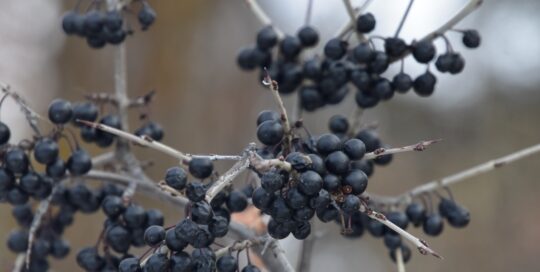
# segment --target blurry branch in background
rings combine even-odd
[[[504,166],[525,158],[532,155],[540,152],[540,144],[537,144],[510,154],[478,165],[443,178],[425,183],[406,192],[400,195],[393,197],[373,195],[369,195],[371,201],[383,204],[392,205],[405,203],[406,204],[411,202],[412,198],[422,194],[435,191],[443,187],[467,180],[472,177],[494,170],[498,169]]]
[[[398,272],[406,272],[405,268],[403,252],[400,246],[396,250],[396,263]]]
[[[282,31],[274,25],[269,17],[259,5],[257,1],[255,0],[245,0],[245,2],[251,11],[263,25],[264,26],[272,26],[277,35],[279,40],[282,40],[285,36],[284,32]]]

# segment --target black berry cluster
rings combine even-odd
[[[368,176],[373,175],[374,164],[387,165],[392,159],[392,155],[384,155],[372,160],[363,160],[365,153],[374,151],[384,146],[376,133],[372,130],[363,130],[353,137],[348,136],[350,128],[346,118],[338,115],[331,118],[329,125],[331,133],[325,134],[315,137],[310,135],[306,138],[294,137],[292,146],[288,150],[284,148],[284,135],[282,121],[278,113],[271,111],[262,111],[257,120],[257,138],[265,145],[259,149],[259,153],[264,159],[282,158],[291,165],[292,169],[272,168],[265,172],[259,172],[261,186],[255,189],[252,196],[252,203],[264,213],[270,215],[271,219],[268,225],[268,233],[276,239],[282,239],[291,234],[298,239],[306,239],[311,231],[310,219],[316,215],[321,221],[326,222],[341,219],[345,222],[352,222],[353,215],[357,213],[362,203],[361,194],[366,190],[368,183]],[[343,234],[355,233],[355,224],[343,224]]]
[[[454,51],[448,39],[443,35],[447,45],[446,52],[437,56],[436,48],[431,39],[425,39],[408,43],[397,36],[385,38],[372,35],[368,38],[355,43],[350,42],[351,32],[348,37],[336,37],[326,41],[321,53],[305,52],[317,44],[320,38],[317,30],[311,26],[304,26],[294,35],[287,35],[280,40],[273,26],[266,26],[257,33],[256,45],[241,49],[237,57],[237,62],[242,70],[251,70],[261,68],[261,79],[266,75],[265,68],[273,79],[280,83],[279,93],[290,94],[297,90],[303,110],[312,112],[326,105],[339,104],[347,95],[351,88],[356,90],[355,99],[359,108],[372,108],[382,101],[390,100],[396,93],[406,93],[411,89],[420,96],[430,96],[434,91],[437,79],[429,68],[430,63],[435,62],[435,66],[441,73],[459,74],[464,68],[465,60],[459,53]],[[402,64],[400,72],[394,75],[385,73],[390,65],[404,58],[409,52],[419,64],[428,66],[426,72],[414,77],[405,72]],[[376,19],[370,12],[358,16],[354,32],[360,35],[366,35],[376,28]],[[469,48],[479,47],[481,39],[477,31],[473,30],[461,31],[464,45]],[[383,40],[383,47],[376,46],[378,40]]]
[[[90,47],[98,49],[103,48],[106,44],[117,45],[123,42],[127,36],[133,33],[127,21],[128,17],[131,13],[127,12],[125,8],[118,10],[106,10],[102,5],[102,1],[92,1],[89,8],[83,13],[79,12],[79,7],[81,0],[75,9],[64,14],[62,21],[62,28],[67,35],[75,35],[85,39]],[[146,1],[136,1],[140,3],[138,11],[137,18],[142,30],[148,29],[154,22],[156,18],[156,13]]]

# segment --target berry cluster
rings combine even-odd
[[[85,38],[89,46],[96,49],[103,48],[106,44],[117,45],[125,41],[126,36],[133,33],[126,20],[129,13],[123,9],[119,10],[113,10],[103,11],[101,8],[101,1],[92,1],[91,5],[85,13],[79,13],[78,9],[81,2],[80,0],[75,9],[64,14],[62,22],[62,28],[67,35],[76,35],[80,37]],[[146,30],[154,23],[156,16],[155,12],[146,1],[138,1],[142,4],[137,14],[137,18],[142,30]]]
[[[384,38],[372,35],[369,39],[361,38],[356,44],[349,41],[353,33],[349,33],[350,37],[335,37],[325,42],[322,55],[303,52],[317,45],[320,38],[317,30],[312,26],[306,25],[297,32],[296,36],[288,35],[280,39],[272,26],[266,26],[257,33],[255,46],[243,48],[238,54],[237,62],[242,70],[252,70],[258,67],[267,69],[270,74],[280,85],[279,93],[288,94],[298,90],[302,108],[307,111],[314,111],[326,105],[339,104],[348,94],[350,87],[357,89],[355,98],[359,108],[372,108],[380,102],[391,99],[396,92],[405,93],[412,89],[420,96],[430,96],[434,91],[437,80],[435,75],[430,72],[429,64],[435,61],[435,67],[442,73],[458,74],[464,69],[465,61],[461,55],[454,51],[446,36],[440,34],[446,42],[446,52],[437,56],[436,48],[431,39],[425,39],[408,43],[398,37],[399,32],[393,37]],[[375,17],[370,12],[358,16],[354,31],[360,37],[372,32],[376,26]],[[426,72],[414,78],[404,72],[403,59],[410,52],[418,63],[428,66]],[[476,30],[456,31],[462,33],[464,45],[468,48],[479,47],[481,39]],[[400,72],[392,76],[385,74],[390,65],[400,59],[402,63]],[[383,41],[383,47],[375,46],[378,39]],[[261,77],[265,76],[266,71],[261,71]]]
[[[272,218],[268,225],[268,233],[276,239],[283,239],[291,233],[298,239],[306,239],[311,231],[311,225],[309,221],[315,214],[322,222],[327,222],[341,218],[351,223],[352,215],[358,211],[362,203],[361,194],[366,190],[368,183],[368,176],[372,175],[374,164],[387,165],[392,159],[392,155],[383,155],[372,161],[362,159],[366,152],[371,152],[383,146],[375,132],[371,130],[363,130],[353,137],[348,137],[349,124],[346,118],[338,115],[331,118],[329,125],[331,133],[325,134],[315,137],[309,135],[306,139],[298,138],[293,139],[294,144],[289,151],[281,148],[284,137],[282,122],[278,113],[271,111],[262,111],[257,120],[257,134],[259,141],[266,145],[260,148],[259,153],[265,159],[284,157],[286,162],[290,164],[292,169],[273,168],[259,174],[262,185],[254,190],[252,198],[253,205]],[[354,226],[343,224],[344,235],[354,232]]]
[[[47,257],[64,258],[70,251],[69,243],[62,239],[63,230],[72,224],[75,212],[90,213],[96,212],[101,205],[110,219],[105,225],[104,239],[107,246],[118,252],[124,253],[125,244],[122,239],[125,228],[130,227],[129,244],[142,245],[142,235],[146,226],[122,225],[112,219],[122,213],[123,223],[135,221],[141,208],[132,204],[124,209],[122,199],[123,190],[111,184],[107,184],[98,189],[91,189],[86,184],[78,183],[71,186],[64,181],[69,177],[75,178],[87,174],[93,167],[90,154],[84,150],[71,132],[70,124],[80,128],[81,138],[87,142],[94,142],[100,147],[110,146],[114,141],[114,136],[80,124],[80,120],[93,122],[99,119],[101,123],[120,128],[119,118],[115,115],[103,113],[101,119],[97,105],[92,102],[80,102],[73,105],[66,100],[56,99],[49,104],[48,119],[55,127],[47,134],[38,133],[31,139],[26,139],[17,144],[10,143],[11,134],[9,126],[0,121],[0,201],[8,203],[13,206],[13,216],[21,227],[9,235],[7,243],[9,249],[19,254],[28,251],[30,228],[39,207],[32,208],[32,201],[39,201],[51,198],[51,208],[42,218],[38,228],[34,234],[28,271],[47,271],[49,266]],[[91,267],[103,265],[103,271],[111,271],[111,267],[116,268],[120,260],[106,252],[104,257],[86,258],[95,250],[84,249],[78,257],[80,266],[90,271],[97,271]],[[163,137],[163,131],[160,125],[149,120],[134,132],[139,135],[143,135],[159,140]],[[163,217],[158,210],[142,210],[145,224],[163,224]],[[58,141],[65,140],[69,143],[70,153],[64,158]]]

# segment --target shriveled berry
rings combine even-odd
[[[204,199],[206,193],[206,189],[205,185],[199,182],[190,182],[186,187],[186,195],[190,201],[195,202],[196,202],[200,201]]]
[[[165,177],[165,181],[167,185],[177,190],[183,190],[185,187],[187,183],[187,174],[184,169],[183,169],[179,167],[170,167],[166,172]]]

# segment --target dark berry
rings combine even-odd
[[[105,237],[108,245],[112,247],[116,252],[123,253],[127,252],[130,246],[131,238],[131,234],[127,228],[121,225],[114,225],[107,230]]]
[[[11,171],[3,167],[0,167],[0,192],[5,192],[12,188],[15,183],[15,178]]]
[[[381,79],[377,80],[374,86],[372,91],[379,99],[384,100],[388,100],[392,98],[394,94],[394,90],[389,80],[385,78],[379,78]]]
[[[236,190],[233,191],[229,193],[229,197],[226,203],[228,209],[232,212],[239,212],[244,211],[248,204],[246,196],[241,192]]]
[[[34,194],[38,189],[41,185],[42,181],[41,177],[36,173],[32,171],[30,171],[21,176],[19,183],[19,187],[24,191],[30,194]]]
[[[165,242],[168,248],[172,251],[182,251],[188,245],[188,241],[181,239],[178,235],[177,237],[175,230],[173,229],[169,229],[171,230],[167,230],[165,237]]]
[[[70,246],[68,242],[62,239],[56,239],[52,242],[51,247],[50,254],[54,257],[60,259],[61,259],[67,256],[70,251]]]
[[[287,177],[283,175],[280,171],[276,169],[272,169],[272,170],[265,172],[261,177],[261,184],[262,188],[268,192],[274,192],[282,188],[284,186],[283,185],[288,181],[284,179]]]
[[[291,164],[292,168],[298,171],[302,172],[308,169],[311,165],[311,163],[309,157],[299,152],[293,152],[288,154],[285,160]],[[285,179],[288,180],[288,177]]]
[[[146,224],[147,218],[145,211],[141,206],[135,205],[132,204],[126,208],[122,216],[126,224],[126,226],[132,229],[138,228],[142,228]]]
[[[436,49],[432,42],[432,41],[427,40],[423,40],[412,44],[412,52],[413,56],[417,62],[422,63],[428,63],[434,59],[436,53]]]
[[[299,240],[303,240],[307,238],[311,233],[311,224],[307,221],[303,221],[299,223],[298,223],[296,227],[293,231],[292,233],[295,238]]]
[[[237,259],[230,255],[225,255],[218,259],[216,263],[216,267],[218,272],[235,272],[238,268],[238,264]]]
[[[202,158],[194,157],[196,158],[192,158],[189,162],[189,170],[190,174],[197,178],[202,179],[208,178],[212,173],[213,171],[213,164],[211,160],[207,158]]]
[[[323,180],[323,188],[328,191],[330,192],[334,192],[338,190],[341,185],[341,180],[338,176],[331,174],[326,174]]]
[[[67,169],[65,162],[60,158],[57,158],[56,160],[51,163],[47,164],[46,169],[46,174],[51,177],[53,178],[57,178],[58,179],[64,177]]]
[[[226,217],[221,216],[217,215],[212,218],[212,219],[209,225],[208,224],[208,228],[211,234],[215,237],[222,237],[226,235],[228,231],[229,223],[229,222]]]
[[[352,190],[352,193],[356,195],[362,194],[366,189],[368,184],[368,179],[366,174],[360,170],[356,169],[354,169],[348,173],[342,181],[342,185],[345,186],[350,186]]]
[[[12,251],[16,253],[20,253],[25,252],[28,247],[28,232],[24,230],[17,230],[19,231],[14,231],[9,234],[7,241],[8,248]]]
[[[377,74],[381,74],[385,71],[386,71],[389,65],[389,59],[387,54],[383,52],[377,51],[374,54],[372,59],[368,67],[371,72]]]
[[[303,109],[309,112],[315,111],[317,109],[325,105],[323,97],[315,86],[303,86],[300,90],[300,98],[301,104]]]
[[[237,56],[237,63],[241,69],[246,70],[252,70],[257,67],[257,61],[254,52],[254,48],[242,48],[239,52]]]
[[[356,211],[360,208],[360,200],[356,195],[348,194],[350,195],[346,195],[341,206],[342,210],[346,213],[351,214]]]
[[[49,138],[43,138],[36,142],[36,143],[34,147],[34,157],[39,163],[44,164],[48,164],[53,162],[57,159],[59,152],[59,148],[57,143],[51,139]]]
[[[251,264],[249,264],[245,266],[241,271],[242,272],[260,272],[260,269],[255,266]]]
[[[74,124],[78,126],[82,126],[82,124],[76,121],[79,120],[83,120],[91,122],[97,121],[96,120],[98,116],[98,110],[97,106],[93,103],[89,102],[81,102],[83,103],[78,103],[73,106],[73,119],[75,122]]]
[[[359,63],[368,63],[372,60],[374,55],[372,54],[374,53],[370,45],[366,42],[362,42],[355,47],[352,52],[354,60],[355,60]]]
[[[188,272],[193,271],[193,263],[190,255],[184,252],[176,252],[170,256],[170,260],[169,262],[171,271],[174,272]]]
[[[376,21],[374,16],[370,13],[366,13],[361,15],[357,18],[356,25],[356,30],[362,33],[368,33],[372,31],[375,27],[376,25]]]
[[[105,267],[105,260],[100,256],[99,255],[96,248],[92,247],[87,247],[80,250],[76,257],[76,260],[79,265],[80,266],[86,270],[91,271],[96,271],[100,270],[104,265]]]
[[[407,74],[400,72],[399,74],[395,75],[392,81],[392,86],[397,92],[402,93],[406,93],[413,85],[413,81],[411,77]]]
[[[118,196],[111,195],[107,195],[104,199],[101,205],[103,211],[107,216],[111,218],[115,218],[122,214],[123,213],[125,209],[122,198]]]
[[[390,232],[386,232],[384,236],[384,243],[387,248],[391,250],[393,250],[397,248],[402,245],[401,238],[398,234]]]
[[[339,151],[342,147],[341,141],[339,137],[338,137],[334,134],[322,134],[324,135],[320,136],[318,140],[316,145],[318,153],[322,155],[327,155],[335,151]]]
[[[299,190],[304,194],[311,196],[316,194],[321,190],[323,185],[323,181],[321,177],[318,173],[314,171],[309,170],[303,173],[302,173],[300,177],[300,181],[298,185]]]
[[[280,114],[274,111],[270,110],[264,110],[259,113],[257,119],[257,126],[258,126],[264,122],[267,121],[271,120],[272,121],[280,121],[281,116],[280,115]]]
[[[334,174],[339,175],[345,174],[349,169],[349,163],[350,161],[347,155],[341,151],[336,151],[331,153],[326,157],[325,161],[325,165],[328,171]]]
[[[284,135],[284,129],[280,122],[276,121],[270,120],[263,122],[258,126],[257,131],[257,137],[262,144],[269,145],[274,145],[279,143],[282,139]]]
[[[439,214],[433,213],[435,214],[428,215],[424,220],[423,225],[423,229],[425,233],[431,236],[438,236],[443,230],[444,225],[443,220],[443,219]]]
[[[406,214],[410,222],[412,222],[414,226],[418,226],[422,224],[424,222],[426,215],[426,211],[424,207],[424,206],[419,203],[415,202],[409,204],[406,209]]]
[[[22,149],[18,147],[15,147],[10,149],[5,153],[4,158],[5,167],[11,172],[17,174],[23,173],[27,171],[28,169],[29,163],[28,158],[26,154]]]
[[[364,109],[371,108],[377,105],[379,101],[379,98],[373,94],[366,92],[362,91],[358,91],[355,96],[355,100],[358,106],[359,107]]]
[[[140,266],[139,261],[138,259],[134,257],[129,257],[131,258],[126,258],[121,261],[118,268],[119,270],[119,272],[142,272],[142,270]]]
[[[7,193],[7,197],[8,202],[14,205],[18,205],[25,204],[29,199],[29,194],[24,191],[18,187],[14,187]]]
[[[349,123],[347,118],[345,116],[341,115],[335,115],[330,118],[329,123],[329,128],[332,133],[337,134],[344,134],[348,131],[349,127]]]
[[[386,218],[393,223],[402,229],[406,229],[408,227],[409,221],[408,217],[407,216],[404,212],[394,211],[386,214]]]
[[[310,79],[315,80],[319,80],[321,77],[322,72],[321,69],[321,64],[318,58],[311,58],[305,61],[304,60],[303,71],[304,77]]]
[[[329,40],[326,44],[324,48],[324,52],[325,56],[329,58],[329,59],[336,60],[340,59],[345,55],[347,48],[348,43],[338,38],[334,38]]]
[[[425,73],[419,76],[414,80],[414,85],[413,83],[415,93],[416,93],[420,96],[430,96],[434,91],[435,86],[436,82],[436,78],[431,72],[427,71]]]
[[[398,38],[390,37],[392,38],[386,38],[384,43],[385,51],[390,57],[397,58],[404,54],[407,50],[407,45],[402,39]]]
[[[198,224],[208,224],[212,218],[212,210],[211,206],[207,203],[203,201],[199,201],[192,204],[191,208],[192,220]]]
[[[278,38],[277,34],[272,26],[267,26],[263,28],[257,33],[256,42],[257,40],[257,47],[261,49],[262,50],[268,50],[275,46],[278,42]]]
[[[79,30],[81,23],[82,25],[83,16],[82,16],[78,14],[74,11],[68,11],[63,15],[62,22],[62,27],[65,33],[68,35],[78,34],[80,30]]]
[[[206,192],[206,188],[203,183],[197,182],[190,182],[186,187],[186,195],[190,201],[195,202],[197,202],[203,200],[205,196]]]
[[[169,261],[166,255],[167,254],[158,253],[154,253],[149,257],[144,265],[143,270],[143,271],[152,272],[156,271],[154,272],[168,271],[169,265]]]
[[[163,226],[164,222],[164,216],[162,212],[160,210],[156,209],[149,209],[145,211],[147,219],[146,225],[149,226],[156,225],[160,226]]]
[[[299,54],[302,48],[301,46],[301,42],[298,38],[291,36],[287,36],[281,41],[280,46],[280,51],[282,55],[283,55],[285,59],[294,60]]]
[[[76,176],[83,175],[89,172],[92,167],[92,162],[91,158],[87,152],[81,149],[74,151],[69,158],[67,162],[67,168],[72,175]]]
[[[138,20],[141,25],[142,29],[144,30],[148,29],[148,27],[154,23],[156,16],[156,14],[154,10],[147,3],[143,3],[143,5],[138,14]]]
[[[164,228],[161,226],[153,225],[155,226],[151,226],[146,229],[144,235],[144,239],[147,245],[154,247],[160,244],[165,238],[165,233],[166,235]]]
[[[404,263],[407,263],[410,259],[412,255],[410,248],[406,246],[406,245],[402,243],[403,244],[399,247],[401,250],[402,258]],[[396,262],[397,258],[397,252],[396,254],[397,249],[395,249],[390,251],[390,256],[393,262]]]
[[[165,177],[165,181],[167,185],[177,190],[183,190],[185,187],[187,183],[187,174],[184,169],[183,169],[179,167],[172,167],[167,170],[166,173]]]
[[[481,42],[481,37],[477,30],[467,30],[463,32],[463,34],[462,41],[465,46],[469,48],[476,48],[480,46]]]
[[[304,26],[298,31],[297,35],[303,47],[310,47],[314,46],[318,43],[319,39],[319,35],[317,31],[313,27],[309,26]]]
[[[354,169],[358,169],[362,171],[369,177],[373,174],[374,170],[374,163],[370,160],[359,160],[351,163],[351,168]]]
[[[274,197],[273,193],[270,193],[261,187],[258,187],[260,188],[255,189],[252,196],[252,201],[254,206],[259,209],[264,211],[265,210],[269,207],[272,202],[274,198]]]
[[[319,156],[315,154],[308,154],[308,156],[311,160],[311,165],[308,167],[309,169],[314,171],[321,175],[323,175],[327,172],[324,164],[324,160]]]
[[[4,145],[4,144],[8,143],[9,140],[11,135],[9,127],[4,123],[0,121],[0,145]]]
[[[373,219],[370,219],[367,226],[368,231],[375,237],[380,237],[384,236],[386,228],[385,225],[378,221]]]

